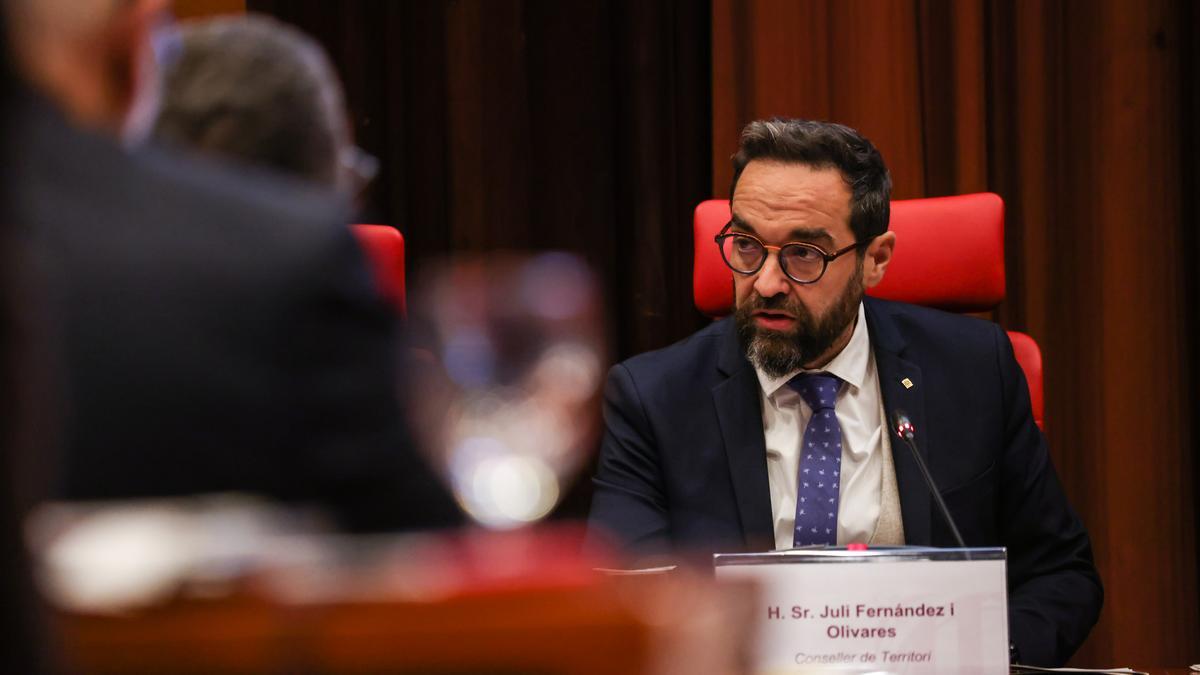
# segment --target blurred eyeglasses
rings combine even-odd
[[[155,61],[161,69],[165,69],[174,64],[181,57],[183,50],[183,40],[178,26],[173,15],[168,11],[161,14],[152,25],[150,35],[150,44]]]
[[[358,146],[346,146],[339,152],[338,159],[347,194],[357,197],[367,188],[377,175],[379,167],[378,159]]]

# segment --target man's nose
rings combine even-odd
[[[790,289],[789,280],[783,272],[778,262],[778,255],[768,254],[767,258],[755,279],[753,286],[754,290],[762,297],[773,297],[777,295],[786,294]]]

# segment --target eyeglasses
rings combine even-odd
[[[765,263],[769,250],[777,251],[779,267],[787,277],[796,283],[805,284],[815,283],[823,276],[828,264],[846,253],[869,243],[869,241],[861,241],[853,243],[832,253],[828,253],[816,245],[802,242],[792,242],[779,246],[767,245],[755,236],[744,233],[728,232],[734,223],[729,222],[715,238],[723,259],[728,267],[739,274],[750,275],[757,273]]]
[[[341,148],[338,153],[339,175],[339,187],[343,188],[350,197],[358,197],[372,181],[378,172],[379,162],[376,158],[359,147],[351,145]]]

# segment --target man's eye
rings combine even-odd
[[[735,237],[734,242],[734,246],[739,252],[746,253],[752,252],[758,249],[759,247],[758,243],[752,239],[744,237]]]
[[[821,256],[815,250],[807,247],[797,246],[793,246],[788,248],[787,254],[789,258],[799,262],[810,262],[818,260]]]

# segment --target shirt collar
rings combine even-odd
[[[855,326],[848,344],[823,367],[809,372],[825,372],[835,375],[856,389],[862,386],[865,380],[870,352],[870,343],[865,317],[865,306],[860,302]],[[773,397],[777,391],[798,374],[806,370],[798,369],[780,377],[770,376],[755,365],[755,371],[764,394],[768,397]]]

